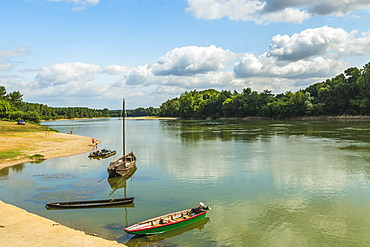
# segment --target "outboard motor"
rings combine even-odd
[[[197,206],[194,208],[198,211],[203,210],[210,210],[212,209],[208,206],[206,206],[201,202],[199,202]]]

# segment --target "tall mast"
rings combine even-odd
[[[125,155],[125,99],[123,99],[123,109],[122,113],[123,121],[123,155]]]

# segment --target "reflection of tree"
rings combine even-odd
[[[161,126],[169,132],[180,136],[182,141],[187,142],[196,142],[204,140],[238,141],[247,142],[254,142],[262,138],[269,138],[276,135],[284,135],[288,136],[297,135],[310,136],[320,138],[324,138],[346,140],[353,140],[362,141],[368,143],[370,139],[370,133],[367,131],[368,127],[368,122],[356,121],[294,121],[246,120],[181,120],[179,121],[161,121]]]
[[[7,177],[9,174],[9,167],[5,167],[7,168],[0,169],[0,177]]]
[[[20,164],[10,167],[12,171],[18,173],[22,172],[23,168],[24,170],[25,165],[23,164]]]

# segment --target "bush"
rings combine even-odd
[[[24,112],[20,111],[14,111],[9,113],[9,118],[12,120],[16,120],[23,119],[24,117]]]

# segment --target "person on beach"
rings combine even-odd
[[[93,137],[92,139],[92,143],[94,146],[95,142],[95,139]]]

